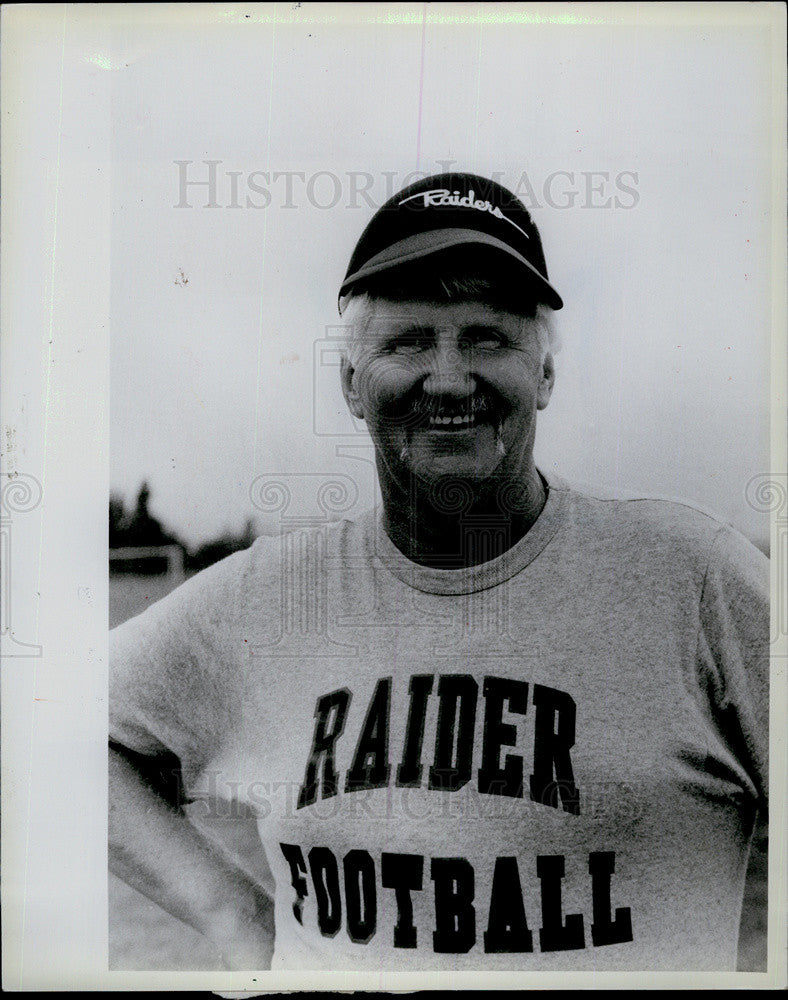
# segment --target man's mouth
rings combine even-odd
[[[489,420],[491,409],[488,401],[482,397],[474,397],[467,400],[440,403],[437,407],[431,407],[427,414],[426,424],[430,429],[451,430],[462,430],[474,428],[477,423]]]
[[[501,457],[505,456],[506,450],[503,440],[503,416],[488,397],[475,396],[465,399],[440,400],[426,406],[423,400],[413,405],[407,423],[411,425],[406,441],[402,446],[400,457],[402,461],[406,460],[410,452],[411,436],[414,430],[419,429],[450,435],[470,431],[479,426],[490,426],[494,434],[496,450]]]

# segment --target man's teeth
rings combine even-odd
[[[474,415],[466,414],[465,415],[445,416],[430,416],[429,420],[430,426],[438,426],[453,425],[457,426],[464,425],[469,426],[475,423]]]
[[[460,413],[447,413],[430,414],[429,419],[429,425],[432,427],[443,426],[473,426],[479,413],[487,409],[486,402],[479,400],[473,400],[470,404],[468,411]]]

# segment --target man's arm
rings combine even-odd
[[[111,871],[170,913],[195,928],[216,945],[229,969],[246,971],[270,968],[274,939],[273,903],[265,893],[242,872],[225,859],[191,824],[181,809],[170,804],[145,782],[137,770],[121,752],[109,747],[109,855]]]
[[[711,681],[717,723],[728,746],[752,782],[751,790],[765,815],[768,799],[769,699],[769,605],[769,560],[738,532],[726,527],[717,532],[709,558],[700,605],[700,629],[697,652],[701,666]]]

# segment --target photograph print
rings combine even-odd
[[[771,45],[770,7],[667,8],[512,5],[258,5],[220,18],[176,5],[153,23],[142,6],[114,36],[111,270],[109,585],[109,970],[408,973],[766,972],[770,618],[770,519],[778,486],[770,459],[770,371],[773,316]]]

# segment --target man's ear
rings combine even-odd
[[[537,408],[541,410],[546,408],[550,400],[555,380],[555,367],[552,353],[548,351],[545,355],[542,364],[542,372],[537,394]]]
[[[360,400],[359,395],[354,386],[353,382],[355,370],[346,355],[343,355],[341,360],[340,373],[342,391],[351,414],[358,419],[364,419],[364,415]]]

